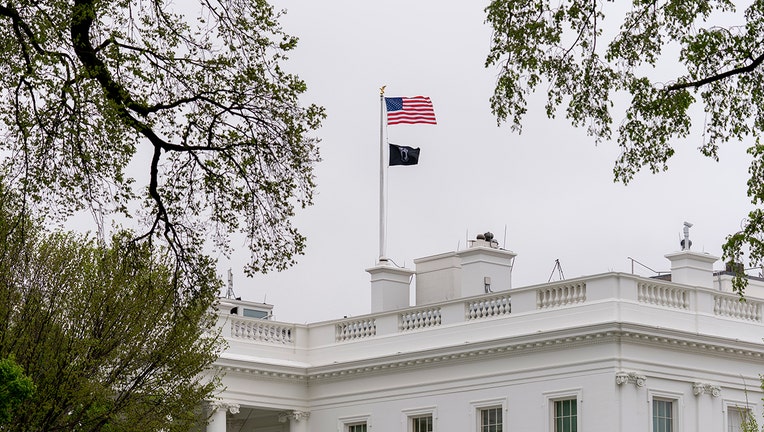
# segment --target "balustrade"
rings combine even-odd
[[[736,295],[730,296],[716,295],[714,298],[714,315],[729,317],[742,320],[761,322],[761,303],[749,300],[741,301],[740,297]]]
[[[346,321],[336,324],[336,334],[335,341],[345,341],[369,337],[376,335],[376,320],[373,318],[366,318],[364,319]]]
[[[293,326],[275,323],[265,320],[242,318],[231,316],[231,334],[232,338],[261,342],[265,342],[279,344],[293,344]]]
[[[430,307],[432,308],[427,308],[404,312],[399,314],[399,330],[404,331],[433,327],[441,325],[442,317],[440,307]]]
[[[667,307],[681,309],[689,309],[689,302],[688,289],[674,286],[655,283],[640,282],[637,284],[638,294],[638,301],[642,303],[647,303]]]
[[[565,306],[586,301],[586,282],[577,282],[579,283],[555,285],[555,286],[542,288],[537,290],[537,308],[540,309]]]
[[[465,314],[467,320],[472,320],[511,314],[511,302],[509,294],[504,294],[491,297],[475,299],[465,303]]]
[[[741,302],[736,295],[715,291],[621,275],[606,275],[587,280],[582,279],[541,286],[523,288],[444,302],[429,306],[384,312],[368,316],[303,326],[233,315],[224,317],[228,322],[231,340],[236,340],[285,346],[302,347],[349,341],[421,330],[434,330],[443,326],[494,318],[510,318],[512,314],[525,315],[536,310],[575,306],[588,302],[617,301],[632,302],[634,298],[641,304],[689,311],[752,323],[762,323],[762,306],[764,302],[751,299]],[[590,282],[591,299],[587,301],[587,281]],[[622,292],[623,298],[612,298],[613,294]],[[296,342],[298,329],[301,340]]]

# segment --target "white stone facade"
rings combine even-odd
[[[742,409],[761,419],[762,410],[759,374],[764,373],[764,329],[761,298],[754,298],[764,284],[753,281],[746,303],[729,291],[731,275],[712,273],[713,257],[688,251],[666,257],[682,264],[677,279],[689,274],[689,285],[619,273],[610,273],[533,286],[507,289],[340,320],[303,325],[276,322],[228,314],[235,302],[221,302],[219,323],[230,346],[216,364],[225,372],[224,386],[207,431],[305,432],[310,431],[448,432],[519,431],[560,432],[574,430],[583,432],[654,431],[658,422],[672,431],[729,431]],[[575,408],[575,414],[555,421],[556,409]],[[462,272],[461,284],[482,284],[488,279],[469,280]],[[474,292],[475,287],[456,289],[450,284],[448,292]],[[431,285],[426,297],[434,297]]]

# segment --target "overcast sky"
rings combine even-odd
[[[363,270],[374,265],[378,256],[379,87],[387,85],[386,96],[428,95],[433,101],[438,125],[398,125],[388,127],[389,142],[421,148],[419,166],[389,168],[388,229],[387,255],[399,264],[413,269],[413,259],[465,247],[466,237],[491,230],[502,245],[518,254],[512,276],[514,287],[547,282],[558,258],[566,278],[612,271],[631,272],[630,256],[656,270],[669,270],[665,254],[678,250],[683,221],[692,222],[693,250],[720,255],[724,236],[737,230],[751,206],[745,192],[749,159],[744,151],[752,142],[726,144],[721,150],[719,163],[701,156],[696,149],[701,145],[702,110],[695,118],[695,133],[690,139],[675,143],[676,152],[668,172],[655,175],[642,171],[629,186],[613,182],[612,168],[619,151],[615,142],[596,145],[581,129],[575,129],[562,117],[549,121],[543,111],[545,93],[531,99],[522,135],[512,133],[507,125],[498,127],[488,105],[497,71],[483,67],[491,33],[484,21],[484,3],[396,0],[382,2],[278,0],[275,6],[289,10],[282,21],[287,32],[301,38],[286,67],[306,80],[309,89],[304,101],[324,105],[329,116],[318,132],[323,160],[316,168],[317,192],[314,206],[298,212],[295,221],[308,240],[306,252],[297,265],[286,271],[246,279],[241,269],[249,254],[240,244],[231,259],[220,257],[220,274],[233,267],[235,293],[245,299],[274,304],[274,319],[302,324],[370,313],[369,275]],[[651,275],[650,271],[638,269],[638,274]]]

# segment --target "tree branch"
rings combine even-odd
[[[753,60],[749,65],[733,69],[719,74],[713,75],[697,81],[673,84],[665,89],[667,92],[689,88],[698,88],[705,85],[728,78],[732,76],[752,72],[764,61],[764,54],[763,54]]]
[[[96,54],[97,50],[92,44],[90,37],[90,30],[95,18],[95,7],[92,0],[75,0],[71,17],[70,33],[73,47],[76,55],[90,76],[98,81],[109,99],[120,107],[120,111],[126,114],[126,108],[144,116],[148,114],[145,106],[133,100],[131,95],[124,87],[114,80],[105,64]]]

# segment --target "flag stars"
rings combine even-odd
[[[403,109],[403,103],[402,98],[398,97],[399,98],[385,98],[386,106],[388,112],[393,111],[398,111]]]

